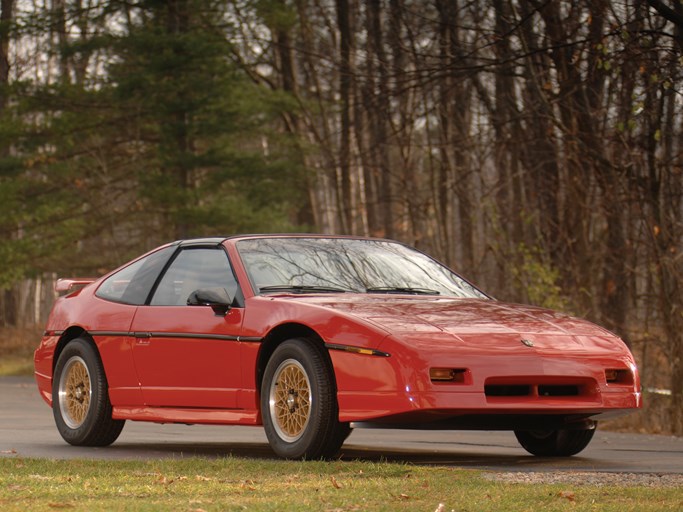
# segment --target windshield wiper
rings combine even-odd
[[[404,294],[427,295],[440,295],[440,291],[425,288],[409,287],[394,287],[389,286],[385,287],[370,287],[366,289],[366,293],[387,293]]]
[[[268,286],[259,287],[259,292],[267,292],[288,291],[294,293],[345,293],[349,291],[344,289],[326,286],[304,285],[272,285]]]

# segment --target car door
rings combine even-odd
[[[149,406],[231,409],[236,407],[237,397],[241,384],[239,336],[243,317],[243,308],[233,306],[225,315],[216,313],[210,306],[187,306],[187,300],[191,293],[199,289],[225,289],[231,298],[237,294],[237,284],[226,253],[222,247],[187,247],[179,250],[159,281],[148,305],[139,306],[131,328],[134,337],[133,354],[145,403]]]

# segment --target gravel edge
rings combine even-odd
[[[498,473],[488,472],[483,474],[484,478],[490,481],[505,483],[528,484],[569,484],[581,486],[615,486],[630,487],[634,486],[641,487],[683,487],[683,474],[637,473],[584,472],[506,472]]]

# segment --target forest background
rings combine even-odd
[[[222,0],[0,0],[0,328],[41,325],[55,296],[51,286],[56,276],[99,275],[172,238],[235,233],[309,231],[379,236],[403,240],[437,257],[500,299],[550,306],[596,321],[624,337],[636,355],[643,376],[645,411],[631,419],[628,427],[683,435],[683,4],[678,0]]]

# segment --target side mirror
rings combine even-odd
[[[207,288],[193,291],[187,299],[187,305],[194,306],[210,306],[216,315],[225,316],[231,307],[232,299],[224,288]]]

